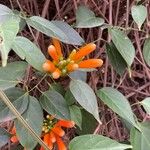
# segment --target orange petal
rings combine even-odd
[[[45,134],[44,137],[43,142],[44,140],[44,143],[48,145],[50,137],[49,134]]]
[[[19,141],[16,135],[14,136],[12,136],[10,140],[12,143],[15,143]]]
[[[76,52],[75,48],[74,51],[73,49],[69,56],[69,60],[70,58],[72,60],[76,53]]]
[[[56,68],[54,64],[49,60],[46,60],[42,67],[44,68],[42,69],[46,72],[50,72],[50,73],[54,72],[54,71]]]
[[[92,68],[101,67],[103,63],[103,60],[99,59],[89,59],[87,60],[81,61],[79,64],[79,68]]]
[[[59,40],[55,38],[52,38],[52,42],[56,49],[57,53],[59,57],[63,57],[62,56],[61,46]]]
[[[45,150],[42,146],[40,149],[41,150]]]
[[[54,61],[58,62],[59,58],[55,47],[52,45],[51,44],[48,48],[48,52],[51,57]]]
[[[59,136],[56,136],[57,146],[58,144],[58,150],[67,150],[67,148],[62,140]]]
[[[13,125],[13,127],[10,133],[12,134],[16,134],[16,129]]]
[[[50,138],[53,144],[54,143],[56,142],[56,138],[54,133],[53,132],[52,130],[49,134],[50,134]]]
[[[52,77],[55,79],[58,79],[60,77],[61,73],[61,72],[58,68],[52,73]]]
[[[67,69],[70,73],[71,72],[78,69],[79,68],[78,64],[72,63],[74,64],[69,64],[67,65]]]
[[[74,121],[64,120],[59,120],[57,124],[60,126],[68,128],[71,128],[75,126],[75,122]]]
[[[61,127],[55,126],[52,128],[52,131],[56,134],[61,137],[64,136],[65,132],[64,131]]]
[[[76,53],[72,59],[76,61],[80,60],[81,59],[85,56],[87,55],[96,49],[96,45],[94,43],[90,43],[85,46],[81,47],[77,53]]]

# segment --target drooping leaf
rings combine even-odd
[[[52,90],[47,90],[49,91],[44,92],[40,98],[40,101],[41,105],[45,111],[46,111],[50,114],[54,116],[56,117],[54,118],[61,119],[65,119],[70,120],[69,106],[67,104],[65,100],[61,94],[56,91]]]
[[[69,106],[70,111],[71,121],[72,119],[81,130],[82,128],[82,115],[81,111],[79,107],[75,105],[71,105],[73,106]]]
[[[106,48],[108,57],[111,64],[116,72],[121,75],[123,74],[127,66],[126,62],[125,61],[121,55],[118,51],[112,41],[110,44],[106,44]]]
[[[145,41],[143,49],[143,55],[146,62],[150,67],[150,38],[149,38]]]
[[[7,144],[10,138],[10,135],[5,129],[1,128],[0,129],[0,148],[6,144]]]
[[[104,19],[100,18],[101,17],[96,17],[93,11],[92,11],[86,7],[84,6],[79,6],[76,12],[76,27],[79,28],[90,28],[94,27],[101,26],[104,24]]]
[[[109,87],[105,87],[97,91],[97,94],[100,99],[110,108],[116,113],[130,123],[135,127],[138,129],[139,129],[139,128],[135,120],[134,115],[132,111],[131,107],[128,101],[123,95],[123,94],[116,90],[116,89]]]
[[[141,123],[140,126],[141,132],[135,128],[133,128],[131,129],[130,138],[131,143],[133,147],[133,149],[131,150],[149,150],[150,148],[150,137],[149,139],[150,131],[150,123],[148,122],[144,122],[146,123]]]
[[[145,6],[141,5],[133,5],[131,9],[131,13],[134,20],[137,24],[140,31],[142,25],[146,19],[147,15],[147,8]]]
[[[118,51],[126,62],[129,67],[130,67],[133,62],[135,55],[135,49],[130,39],[126,36],[124,32],[115,28],[112,28],[110,31],[112,38],[112,40]]]
[[[5,90],[12,87],[16,86],[21,80],[23,77],[25,73],[26,67],[27,69],[27,64],[25,62],[21,61],[17,61],[15,62],[10,63],[5,67],[0,67],[0,88],[1,90]]]
[[[13,15],[13,11],[6,6],[1,4],[0,5],[0,23],[2,23],[7,20],[8,20],[9,18],[10,20]]]
[[[141,103],[148,114],[150,114],[150,97],[148,97],[144,99]]]
[[[52,37],[57,38],[63,42],[66,43],[76,45],[81,45],[85,42],[84,41],[74,29],[66,23],[62,21],[51,21],[51,22],[41,17],[37,16],[32,16],[34,17],[30,17],[27,21],[28,25],[29,25],[41,32],[47,35],[48,36]]]
[[[1,24],[0,25],[0,50],[2,62],[2,66],[5,67],[7,64],[8,54],[11,49],[12,44],[19,30],[19,21],[21,20],[17,19],[10,19],[6,21]]]
[[[27,109],[28,103],[28,98],[25,94],[25,91],[21,90],[23,89],[15,88],[9,88],[11,89],[6,89],[8,90],[4,91],[6,95],[15,107],[19,112],[20,113],[22,114]],[[12,120],[16,118],[17,117],[13,114],[2,100],[0,100],[0,122],[4,122]]]
[[[97,100],[94,92],[90,86],[84,82],[80,80],[72,80],[70,84],[70,90],[77,101],[80,105],[90,113],[96,118],[98,122],[100,122],[98,108]]]
[[[44,70],[42,68],[42,66],[43,64],[46,59],[45,57],[39,48],[34,44],[26,38],[24,37],[23,37],[20,36],[16,37],[14,42],[12,46],[13,49],[17,54],[18,55],[23,59],[26,59],[27,62],[36,69],[40,71]]]
[[[28,108],[24,114],[22,115],[23,117],[34,131],[36,134],[40,136],[42,131],[43,119],[43,112],[41,107],[38,101],[35,97],[29,96],[28,95],[29,100],[29,104]],[[32,136],[27,129],[24,128],[20,122],[16,119],[15,122],[15,124],[17,136],[21,144],[28,150],[33,150],[34,148],[37,144],[38,143]]]
[[[86,82],[87,78],[87,72],[83,72],[83,71],[78,70],[73,72],[72,72],[68,75],[73,79],[77,80],[81,80],[85,82]]]
[[[118,143],[118,142],[107,137],[100,135],[96,135],[88,134],[90,135],[85,135],[76,137],[70,142],[69,146],[69,150],[123,150],[128,149],[133,147],[130,145]]]

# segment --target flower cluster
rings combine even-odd
[[[59,40],[53,38],[52,41],[53,45],[50,45],[48,48],[48,53],[52,59],[52,61],[48,60],[45,61],[43,65],[43,70],[46,72],[51,74],[54,79],[58,79],[60,76],[64,76],[70,72],[77,70],[79,68],[92,68],[101,67],[103,63],[104,62],[100,59],[92,59],[84,60],[84,57],[89,54],[96,49],[96,45],[94,43],[90,43],[78,49],[78,51],[75,49],[71,52],[67,59],[64,58],[62,52],[61,46]]]
[[[58,149],[59,150],[67,150],[67,149],[62,139],[62,138],[65,134],[64,129],[63,131],[62,127],[67,128],[71,128],[75,126],[75,123],[73,121],[63,120],[58,120],[53,117],[54,116],[47,115],[45,121],[44,119],[43,128],[43,140],[47,145],[50,149],[54,149],[53,148],[54,143],[57,143]],[[44,149],[42,146],[40,150],[44,150]]]

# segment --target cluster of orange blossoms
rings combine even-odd
[[[96,45],[94,43],[90,43],[80,48],[79,49],[78,51],[74,49],[70,54],[67,59],[64,58],[62,52],[61,46],[59,40],[53,38],[52,41],[53,45],[50,45],[48,48],[48,53],[52,59],[52,61],[48,60],[47,59],[43,65],[43,70],[46,72],[51,74],[54,79],[58,79],[60,76],[64,76],[70,72],[74,71],[80,68],[85,68],[83,69],[90,68],[94,68],[101,67],[103,63],[104,62],[100,59],[93,59],[83,60],[86,55],[87,55],[96,49]]]
[[[62,127],[65,128],[71,128],[75,126],[75,125],[74,121],[64,120],[58,120],[53,117],[54,116],[47,115],[45,121],[44,119],[43,125],[42,132],[43,130],[42,137],[42,138],[44,142],[49,148],[50,149],[52,150],[55,142],[56,143],[57,143],[58,150],[67,150],[67,148],[62,139],[62,138],[65,134],[65,132],[62,128]],[[13,134],[13,136],[11,138],[11,142],[15,143],[18,142],[18,139],[16,135],[16,130],[13,126],[12,132],[11,130],[11,134]],[[43,146],[42,148],[41,146],[40,150],[44,150]]]

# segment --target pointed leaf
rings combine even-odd
[[[10,139],[10,135],[5,129],[1,128],[0,129],[0,148],[8,143],[9,139]]]
[[[104,24],[104,19],[100,18],[95,16],[94,12],[91,11],[91,10],[84,6],[79,6],[76,12],[76,27],[79,28],[90,28],[100,26]]]
[[[10,19],[10,20],[3,22],[0,26],[0,49],[2,61],[2,66],[6,66],[7,64],[8,54],[11,48],[13,42],[19,30],[19,19]]]
[[[48,112],[49,114],[53,115],[58,119],[63,119],[70,120],[69,106],[67,104],[65,100],[61,94],[53,90],[49,90],[49,91],[44,92],[40,98],[40,102],[44,110]]]
[[[131,12],[132,16],[134,20],[137,24],[140,31],[142,25],[146,19],[147,15],[147,8],[145,6],[141,5],[134,5],[133,7],[132,5]]]
[[[118,74],[122,75],[124,72],[127,66],[126,62],[125,61],[121,55],[118,51],[112,41],[110,44],[106,44],[107,55],[108,55],[109,60],[113,67],[116,71]]]
[[[73,106],[69,106],[70,112],[71,120],[73,120],[80,129],[82,129],[81,125],[82,127],[82,115],[81,111],[79,107],[75,105],[71,105]]]
[[[80,80],[72,80],[70,84],[70,90],[74,96],[75,98],[81,106],[94,116],[97,120],[99,122],[100,122],[98,108],[97,100],[94,92],[89,85],[84,82]]]
[[[143,55],[146,62],[150,67],[150,38],[149,38],[145,41],[143,49]]]
[[[43,71],[42,66],[44,62],[46,59],[45,57],[39,48],[34,44],[26,38],[24,37],[19,36],[17,37],[16,37],[14,42],[12,46],[13,49],[17,54],[18,55],[23,59],[26,59],[27,62],[36,69],[40,71]]]
[[[84,41],[74,29],[66,23],[62,21],[51,21],[51,22],[41,17],[37,16],[32,16],[34,17],[30,17],[27,21],[28,25],[29,25],[41,32],[47,35],[48,36],[52,37],[57,38],[63,42],[66,43],[76,45],[81,45],[85,42]]]
[[[21,80],[23,77],[25,73],[26,67],[27,69],[27,64],[25,62],[21,61],[17,61],[15,62],[10,63],[5,67],[0,67],[0,88],[1,90],[5,90],[12,87],[16,86]]]
[[[7,96],[15,107],[21,114],[27,109],[28,103],[28,99],[23,90],[18,88],[9,88],[11,89],[6,89],[8,90],[4,91]],[[12,120],[16,118],[16,117],[9,109],[4,102],[0,100],[0,122],[4,122]]]
[[[150,114],[150,97],[148,97],[144,99],[141,103],[148,114]]]
[[[131,145],[132,143],[133,149],[131,150],[150,150],[150,137],[149,139],[150,131],[150,123],[148,122],[144,122],[146,123],[141,123],[140,126],[141,132],[135,128],[132,128],[131,130],[130,137]]]
[[[120,116],[126,120],[134,126],[139,129],[139,128],[135,121],[133,111],[132,113],[131,107],[128,101],[122,94],[123,93],[121,93],[115,89],[110,87],[105,87],[97,91],[97,94],[100,99],[110,108]]]
[[[23,117],[34,131],[37,135],[41,136],[43,121],[43,112],[40,105],[38,101],[35,97],[29,96],[28,95],[29,100],[29,104],[28,108],[24,114],[22,115]],[[16,119],[15,122],[15,124],[17,136],[21,144],[28,150],[33,150],[34,148],[37,144],[38,143],[32,136],[27,129],[23,127],[21,123]]]
[[[89,134],[90,135],[85,135],[76,137],[70,142],[69,146],[69,150],[123,150],[128,149],[133,147],[130,145],[118,143],[118,142],[107,137],[99,135],[95,135]]]
[[[135,55],[135,49],[130,39],[125,35],[123,31],[122,31],[114,28],[110,30],[111,36],[112,36],[112,40],[118,51],[126,62],[129,67],[130,67],[133,62]]]

